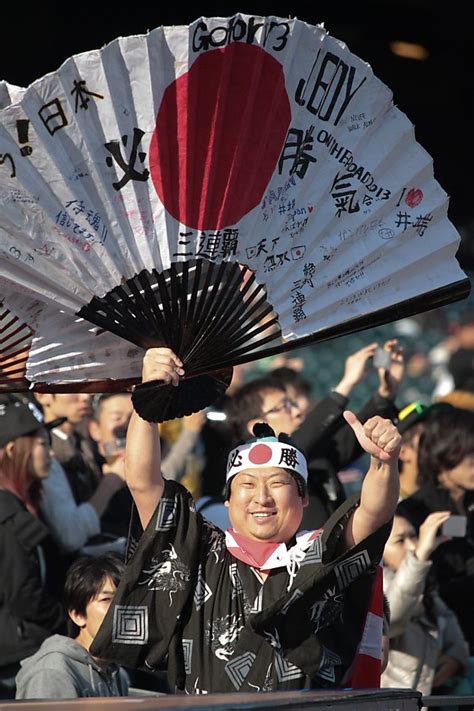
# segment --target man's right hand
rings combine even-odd
[[[185,373],[182,362],[170,348],[151,348],[146,351],[143,361],[142,374],[142,381],[143,383],[155,380],[162,380],[167,384],[171,384],[178,387],[180,379]]]

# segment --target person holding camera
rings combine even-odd
[[[384,593],[387,599],[390,611],[388,664],[381,678],[381,687],[416,689],[425,695],[431,694],[434,688],[454,683],[465,674],[468,667],[468,646],[455,614],[443,601],[438,593],[430,556],[441,544],[445,545],[450,538],[439,533],[443,525],[449,521],[451,515],[449,511],[440,511],[429,514],[420,526],[418,537],[410,521],[398,514],[397,508],[391,533],[384,550]]]
[[[472,601],[474,594],[474,412],[446,405],[433,409],[425,421],[418,447],[418,472],[420,489],[399,504],[399,513],[407,518],[417,531],[430,512],[448,511],[454,516],[465,517],[465,531],[455,531],[450,540],[434,550],[431,556],[439,584],[439,592],[445,603],[455,612],[470,647],[470,654],[474,655],[474,618],[472,614]]]

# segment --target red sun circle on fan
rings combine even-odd
[[[268,463],[272,457],[272,449],[268,445],[262,444],[257,444],[251,448],[249,452],[249,461],[254,464],[260,465]]]
[[[181,75],[166,88],[157,116],[155,129],[149,147],[150,171],[155,190],[167,211],[182,224],[195,230],[218,229],[237,224],[241,218],[260,203],[280,156],[291,120],[291,112],[282,65],[261,47],[237,42],[226,47],[208,51],[198,57],[187,72]]]
[[[422,190],[418,188],[413,188],[409,190],[405,201],[407,205],[411,208],[418,206],[422,201],[424,196]]]

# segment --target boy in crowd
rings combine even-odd
[[[103,697],[128,695],[128,676],[125,670],[114,664],[105,663],[90,654],[89,648],[107,612],[124,569],[124,565],[114,553],[93,557],[85,556],[76,560],[68,571],[64,592],[64,602],[69,616],[68,629],[69,636],[54,635],[46,639],[35,654],[23,660],[16,678],[16,699],[66,699],[97,696]]]

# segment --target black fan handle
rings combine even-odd
[[[140,384],[135,386],[132,395],[132,402],[135,410],[142,419],[151,422],[161,422],[185,416],[197,412],[214,403],[227,389],[232,379],[233,371],[232,366],[210,373],[182,379],[177,387],[160,380],[155,380]]]

